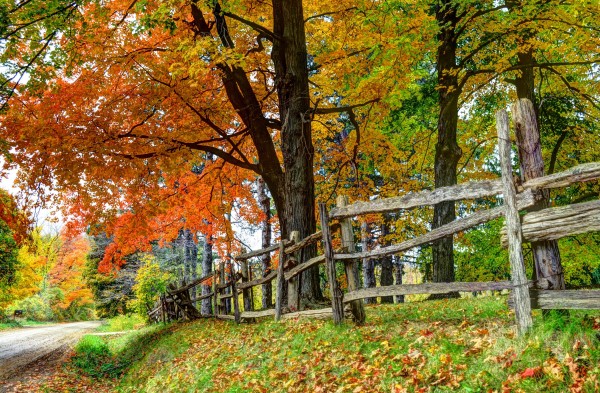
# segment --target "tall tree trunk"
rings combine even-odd
[[[535,116],[526,124],[516,124],[516,134],[518,142],[520,168],[522,180],[526,181],[533,178],[544,176],[544,166],[541,151],[541,137],[539,129],[539,112],[536,103],[534,65],[536,64],[533,49],[525,42],[535,35],[535,31],[529,30],[524,31],[519,43],[520,49],[517,55],[520,68],[514,81],[518,99],[527,99],[531,102]],[[556,240],[531,243],[535,269],[533,273],[538,286],[545,289],[565,289],[565,284],[559,248]],[[539,202],[531,210],[533,211],[548,208],[550,195],[548,190],[537,190]],[[520,6],[520,1],[512,0],[506,2],[511,11],[516,7]]]
[[[202,276],[205,276],[211,274],[213,270],[212,245],[212,235],[205,235],[205,239],[203,247],[202,270]],[[211,298],[207,298],[202,300],[201,310],[201,314],[206,315],[212,314],[212,305]],[[207,295],[213,291],[211,285],[202,285],[201,291],[202,295]]]
[[[457,38],[455,30],[458,20],[456,6],[453,0],[439,1],[436,17],[440,30],[438,37],[439,43],[437,55],[437,65],[440,113],[438,120],[438,136],[437,140],[434,167],[436,188],[454,185],[457,183],[457,165],[462,153],[457,141],[458,101],[460,93],[456,71],[456,62]],[[453,248],[453,237],[449,236],[434,243],[432,247],[433,257],[433,282],[451,282],[455,280]],[[432,225],[434,229],[451,222],[455,220],[455,203],[451,201],[438,204],[434,207],[434,216]],[[457,293],[444,296],[457,296]]]
[[[258,201],[265,218],[262,220],[262,248],[268,248],[271,244],[271,223],[270,225],[271,214],[270,199],[266,191],[266,186],[263,180],[259,178],[258,185]],[[272,296],[272,282],[262,284],[262,309],[268,309],[273,307]],[[262,267],[263,273],[263,277],[267,276],[272,271],[271,262],[271,258],[269,252],[261,256]]]
[[[190,283],[197,278],[197,245],[194,239],[194,235],[189,229],[185,229],[183,234],[184,240],[184,249],[186,272],[186,282]],[[196,294],[196,287],[191,289],[191,298],[195,298]]]
[[[272,57],[276,74],[280,118],[282,125],[281,135],[285,185],[285,203],[282,238],[287,239],[292,231],[299,231],[301,239],[316,231],[315,203],[313,167],[314,155],[311,127],[311,109],[309,97],[306,38],[305,33],[303,9],[301,0],[273,0],[274,34],[283,37],[283,41],[275,40],[272,51]],[[318,266],[303,272],[301,280],[301,295],[306,300],[322,300],[322,295],[319,283]],[[305,249],[303,262],[316,255],[316,248],[312,246]]]
[[[381,259],[381,267],[380,284],[383,288],[383,286],[388,286],[393,285],[393,269],[392,256],[386,256]],[[387,215],[385,217],[385,222],[381,226],[381,246],[387,246],[389,242],[385,237],[385,236],[389,235],[389,219]],[[394,301],[393,296],[386,296],[381,298],[381,303],[393,303]]]
[[[372,288],[376,286],[375,271],[375,264],[373,260],[374,259],[366,258],[362,260],[363,278],[363,284],[364,288]],[[364,221],[361,225],[361,243],[362,251],[364,252],[368,250],[369,229],[369,225]],[[366,298],[364,300],[366,304],[372,304],[377,303],[377,298]]]

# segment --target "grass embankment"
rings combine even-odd
[[[84,339],[78,348],[78,354],[87,353],[88,362],[97,357],[105,360],[90,370],[79,363],[80,368],[97,376],[96,385],[111,381],[110,390],[122,392],[429,392],[457,391],[462,392],[600,392],[600,312],[571,312],[569,317],[556,314],[544,317],[536,313],[536,326],[526,337],[516,338],[513,332],[514,320],[506,305],[506,298],[476,298],[367,307],[368,324],[359,328],[350,323],[336,327],[329,321],[307,320],[236,325],[229,321],[202,320],[191,323],[164,326],[156,325],[122,337],[98,337]],[[88,351],[87,346],[102,348]]]
[[[56,322],[39,321],[29,320],[7,320],[0,323],[0,331],[14,329],[31,326],[40,326],[44,325],[55,324]]]

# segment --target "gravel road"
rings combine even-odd
[[[60,324],[56,325],[24,328],[0,333],[0,392],[2,392],[3,382],[16,379],[27,373],[29,365],[43,358],[51,363],[60,359],[70,345],[74,345],[84,333],[101,325],[101,321],[93,321],[89,322],[83,322]]]

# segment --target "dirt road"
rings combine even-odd
[[[24,328],[0,333],[0,392],[2,392],[4,383],[18,379],[27,374],[31,365],[42,360],[46,363],[51,364],[60,360],[68,348],[75,343],[86,332],[100,326],[101,322],[97,321],[62,324],[47,326]]]

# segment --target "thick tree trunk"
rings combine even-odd
[[[544,176],[544,166],[542,158],[540,136],[533,104],[529,99],[522,99],[513,106],[513,114],[518,144],[521,173],[521,177],[525,181],[539,177]],[[534,272],[534,279],[538,287],[542,289],[565,289],[564,277],[557,240],[531,242],[535,267]],[[538,190],[535,195],[538,201],[532,210],[540,210],[549,206],[549,190]]]
[[[380,284],[383,288],[383,286],[389,286],[393,285],[393,268],[392,255],[381,258],[381,267]],[[386,215],[385,222],[381,226],[381,246],[387,246],[389,242],[385,238],[389,233],[389,227],[388,218]],[[384,297],[381,297],[381,303],[393,303],[394,301],[393,296],[388,296]]]
[[[460,92],[456,72],[456,61],[457,39],[455,29],[458,22],[457,12],[453,0],[443,0],[439,6],[436,13],[437,22],[441,29],[438,36],[439,42],[437,57],[437,65],[440,112],[438,120],[438,136],[436,148],[434,170],[436,188],[457,184],[457,165],[462,153],[457,143],[458,102]],[[432,247],[433,257],[433,282],[451,282],[455,280],[453,249],[453,238],[450,236],[434,243]],[[444,202],[434,206],[434,216],[432,225],[434,229],[455,220],[455,202]],[[458,294],[450,294],[447,296],[455,296]]]
[[[262,227],[262,248],[268,248],[271,244],[271,226],[270,222],[271,216],[271,203],[266,191],[266,186],[263,180],[259,178],[258,187],[258,196],[259,204],[264,215],[264,218],[261,225]],[[262,309],[268,309],[273,307],[272,294],[272,283],[270,282],[262,285]],[[263,273],[263,277],[267,276],[272,271],[270,253],[266,253],[261,256],[262,269]]]
[[[275,40],[272,51],[272,56],[276,74],[280,118],[282,125],[282,150],[284,170],[285,205],[282,224],[282,238],[287,239],[292,231],[298,231],[301,239],[316,232],[313,167],[314,151],[311,135],[311,110],[309,97],[306,38],[305,33],[302,0],[277,0],[273,2],[274,22],[274,34],[283,37],[283,41]],[[322,296],[319,282],[318,267],[303,272],[301,279],[301,295],[306,300],[321,300]],[[316,248],[312,246],[305,249],[302,262],[316,255]],[[282,211],[278,210],[280,217]]]
[[[373,260],[369,258],[365,258],[362,262],[363,276],[363,288],[372,288],[376,286],[375,271],[375,265]],[[362,251],[364,252],[368,251],[368,238],[369,227],[367,223],[363,222],[361,225],[361,241]],[[372,304],[377,303],[377,298],[366,298],[364,300],[366,304]]]
[[[212,245],[212,236],[206,234],[203,247],[202,270],[202,276],[205,276],[211,274],[213,270]],[[212,314],[212,306],[211,299],[207,298],[202,300],[201,310],[201,314],[206,315]],[[213,291],[211,285],[201,285],[201,295],[207,295]]]

